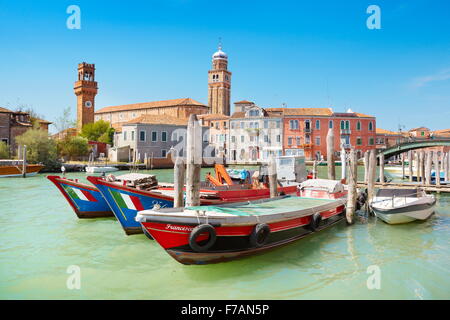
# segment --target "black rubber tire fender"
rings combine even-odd
[[[269,236],[271,231],[269,226],[268,225],[264,223],[259,223],[261,224],[256,224],[250,235],[249,240],[252,247],[260,247],[267,243]]]
[[[309,223],[309,228],[313,231],[315,231],[319,226],[322,219],[322,215],[321,217],[320,213],[314,213],[311,218],[310,225]]]
[[[206,252],[215,244],[217,237],[217,235],[215,229],[212,225],[208,224],[202,224],[197,226],[196,226],[191,232],[189,236],[189,247],[196,252]],[[204,233],[208,233],[209,235],[208,241],[203,245],[198,244],[196,241],[197,237]]]

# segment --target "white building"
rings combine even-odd
[[[282,142],[283,126],[282,117],[275,113],[270,113],[262,108],[257,106],[253,103],[249,103],[235,106],[235,111],[230,119],[230,131],[228,145],[228,159],[229,163],[253,163],[267,161],[271,155],[282,156]]]

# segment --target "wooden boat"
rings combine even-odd
[[[21,177],[23,174],[22,169],[23,171],[23,160],[0,160],[0,177]],[[37,174],[41,170],[44,168],[44,165],[38,164],[26,164],[26,176],[33,176]]]
[[[427,194],[421,189],[412,188],[410,189],[381,189],[378,190],[376,195],[371,202],[370,205],[376,216],[388,224],[397,224],[410,222],[416,220],[426,220],[434,213],[436,201],[434,195]]]
[[[205,264],[222,262],[264,252],[300,239],[314,232],[319,231],[336,223],[344,217],[346,196],[328,195],[323,198],[308,198],[296,196],[282,196],[277,198],[227,204],[179,208],[156,209],[140,211],[135,218],[142,226],[161,246],[171,257],[183,264]],[[344,187],[335,187],[341,192]]]
[[[120,181],[109,181],[107,177],[88,176],[87,179],[99,190],[123,228],[127,235],[142,233],[143,231],[140,224],[134,219],[138,211],[154,208],[156,206],[162,208],[168,208],[173,207],[174,197],[174,188],[168,184],[167,186],[159,185],[155,188],[148,190],[137,189],[129,183],[134,179],[131,175],[128,179],[122,175]],[[201,182],[200,199],[202,205],[210,205],[242,201],[249,201],[267,198],[271,195],[268,188],[258,189],[252,189],[252,185],[212,186],[205,182]],[[296,194],[298,183],[286,183],[278,188],[279,193],[286,194]]]
[[[59,190],[70,205],[78,217],[79,218],[89,218],[108,217],[112,217],[113,213],[97,188],[87,184],[81,183],[77,180],[65,178],[63,177],[51,175],[47,177]]]

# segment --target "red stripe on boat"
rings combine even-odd
[[[81,189],[78,189],[84,194],[88,200],[94,202],[98,202],[98,201],[89,191]]]
[[[129,195],[131,200],[138,211],[140,211],[144,210],[144,208],[142,204],[141,203],[139,198],[135,196]]]

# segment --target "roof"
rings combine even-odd
[[[184,98],[180,99],[176,99],[139,103],[124,105],[113,106],[105,107],[95,112],[97,114],[102,113],[123,111],[144,109],[153,108],[165,107],[174,106],[187,106],[185,105],[194,106],[201,106],[206,108],[210,108],[209,107],[201,103],[190,98]]]
[[[231,117],[226,115],[220,114],[200,114],[202,115],[197,115],[198,120],[199,119],[208,120],[227,120]]]
[[[303,116],[301,115],[310,116],[329,116],[333,115],[333,112],[331,108],[267,108],[266,110],[269,112],[281,112],[286,116]]]
[[[0,112],[5,113],[12,113],[14,112],[10,110],[5,108],[0,107]]]
[[[161,124],[170,125],[187,126],[188,120],[187,118],[180,118],[164,115],[165,116],[157,115],[142,115],[138,117],[124,123],[121,125],[136,124]]]
[[[52,122],[42,119],[38,118],[35,119],[40,123],[48,124],[52,124]]]
[[[450,129],[441,129],[443,130],[439,130],[433,131],[434,136],[435,135],[437,135],[440,136],[438,135],[445,136],[450,136]]]
[[[234,112],[231,117],[231,118],[235,119],[233,118],[245,118],[245,112]]]
[[[253,104],[254,102],[249,101],[245,100],[241,100],[243,101],[234,102],[234,104]]]
[[[409,130],[409,132],[414,131],[422,130],[426,130],[429,131],[429,128],[423,127],[417,127],[419,128],[414,128]]]
[[[376,134],[380,134],[397,135],[401,135],[401,133],[387,130],[380,128],[376,128]]]
[[[370,115],[368,115],[360,113],[355,112],[355,114],[359,117],[374,118],[374,116]]]

